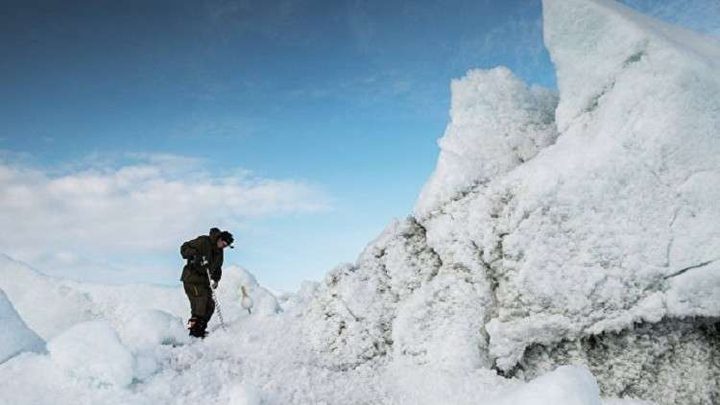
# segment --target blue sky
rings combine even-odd
[[[175,246],[217,224],[236,233],[238,249],[228,252],[227,261],[245,266],[270,288],[292,290],[304,279],[319,279],[336,264],[350,260],[394,218],[409,215],[420,188],[434,168],[437,145],[448,118],[450,81],[471,69],[506,65],[527,82],[554,88],[553,68],[542,45],[541,4],[534,0],[478,1],[251,1],[212,0],[204,1],[37,1],[5,2],[0,18],[0,179],[6,195],[0,224],[14,237],[0,238],[0,251],[49,273],[87,280],[175,283],[181,263]],[[628,0],[624,3],[653,15],[713,34],[719,34],[720,6],[713,0],[673,1]],[[40,239],[31,250],[21,240],[25,237]],[[37,218],[33,221],[17,220],[21,216]]]

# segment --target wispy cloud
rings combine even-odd
[[[330,208],[330,198],[320,187],[301,181],[260,178],[241,168],[219,176],[204,169],[201,161],[174,155],[141,155],[133,155],[134,163],[112,168],[100,166],[85,168],[56,175],[46,170],[0,161],[0,227],[5,230],[0,235],[0,251],[42,267],[42,261],[55,260],[57,265],[70,265],[85,257],[119,257],[150,255],[176,249],[179,239],[189,237],[212,226],[237,227],[246,220],[282,215],[323,211]]]

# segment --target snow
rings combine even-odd
[[[211,324],[211,335],[203,341],[189,338],[181,323],[188,308],[175,315],[153,307],[168,301],[171,293],[183,297],[182,289],[146,286],[142,292],[157,299],[125,302],[119,297],[131,290],[124,286],[70,283],[74,288],[87,294],[96,309],[94,319],[77,322],[56,335],[48,343],[48,352],[30,353],[15,357],[0,365],[0,391],[9,403],[58,404],[93,403],[117,404],[138,403],[190,403],[196,401],[233,404],[288,403],[411,403],[427,404],[448,401],[459,404],[478,403],[477,398],[487,398],[483,403],[494,404],[496,396],[512,394],[513,387],[523,386],[518,380],[506,380],[473,360],[478,351],[473,342],[462,340],[476,327],[460,322],[461,316],[471,315],[468,305],[457,307],[467,293],[451,288],[456,280],[452,276],[434,278],[434,282],[423,287],[399,309],[400,317],[406,320],[406,327],[397,328],[397,339],[408,353],[393,363],[379,357],[373,362],[345,368],[333,368],[324,353],[316,352],[308,342],[309,335],[323,331],[306,329],[306,317],[322,285],[307,282],[299,295],[281,301],[288,304],[278,312],[279,301],[257,283],[252,275],[238,268],[227,270],[218,290],[228,323],[228,332],[218,328],[216,317]],[[242,309],[235,286],[243,284],[257,302],[266,300],[271,311],[248,314]],[[22,279],[42,276],[19,263],[6,260],[3,264]],[[448,328],[455,331],[456,340],[443,344],[437,331]],[[580,377],[562,385],[573,392],[587,388]],[[68,308],[43,306],[43,310],[60,316]],[[445,303],[434,308],[426,308],[428,299],[435,296]],[[46,278],[48,285],[57,284],[70,288],[65,280]],[[403,261],[405,257],[399,254],[409,246],[398,245],[395,260]],[[52,316],[46,316],[52,326],[41,326],[48,331],[58,327]],[[443,323],[413,323],[414,318]],[[124,316],[132,305],[134,317]],[[113,309],[108,302],[120,299]]]
[[[707,317],[716,316],[720,311],[720,277],[716,276],[720,273],[720,261],[716,261],[696,269],[692,269],[671,279],[670,284],[670,288],[666,295],[667,312],[674,315],[706,316]]]
[[[719,317],[720,188],[707,186],[720,181],[720,75],[720,44],[715,40],[643,17],[623,6],[604,0],[545,0],[544,5],[545,42],[557,68],[559,95],[527,87],[503,68],[471,72],[453,83],[451,120],[441,141],[437,169],[423,189],[411,218],[392,225],[364,251],[356,263],[336,268],[317,290],[319,298],[310,304],[307,321],[315,349],[334,367],[352,367],[381,358],[469,372],[473,367],[495,368],[511,375],[522,375],[525,359],[532,365],[545,363],[524,357],[535,344],[551,349],[563,342],[576,342],[582,349],[572,353],[549,352],[547,362],[580,361],[592,366],[610,395],[637,392],[660,401],[708,402],[717,390],[718,368],[709,367],[707,374],[693,372],[688,362],[677,368],[670,363],[684,357],[697,364],[712,364],[718,344],[705,330],[704,319],[713,324]],[[638,359],[656,356],[656,373],[636,376],[629,363],[610,367],[599,359],[590,341],[612,339],[612,333],[633,333],[638,326],[662,324],[658,332],[667,333],[701,316],[677,345],[670,345],[668,335],[650,336],[647,345],[658,348],[649,354],[638,339],[625,349]],[[691,373],[699,380],[693,389],[672,377],[658,390],[654,378]]]
[[[187,298],[175,288],[160,287],[149,285],[124,285],[110,286],[76,282],[69,280],[52,278],[6,256],[0,254],[0,267],[6,276],[0,279],[0,285],[27,324],[45,340],[49,340],[76,323],[106,318],[123,335],[122,329],[138,327],[146,320],[166,329],[164,331],[156,330],[148,332],[167,338],[177,335],[177,324],[183,325],[188,316]],[[254,277],[244,269],[236,266],[227,266],[222,283],[223,287],[217,291],[220,301],[224,303],[226,320],[231,322],[248,315],[247,311],[242,309],[242,295],[239,286],[244,286],[254,301],[253,313],[263,315],[272,314],[280,310],[277,300],[268,290],[258,284]],[[38,303],[44,303],[45,310],[37,310]],[[168,316],[174,317],[175,326],[170,326],[171,322]]]
[[[24,351],[43,351],[45,345],[44,341],[24,323],[2,289],[0,289],[0,323],[4,326],[0,331],[0,363],[4,362],[10,358]]]
[[[242,384],[234,385],[230,392],[230,396],[229,400],[228,405],[262,405],[262,399],[260,395],[257,390],[252,387],[247,386]]]
[[[580,366],[562,366],[550,373],[538,378],[502,397],[495,403],[499,405],[512,405],[516,404],[535,405],[551,405],[555,404],[580,405],[600,405],[599,389],[594,378],[588,369]]]
[[[124,387],[132,383],[134,371],[134,358],[128,349],[121,343],[117,334],[107,321],[92,321],[78,324],[72,327],[48,343],[48,348],[52,361],[58,368],[72,377],[82,381],[92,386],[99,387],[110,385]]]
[[[57,282],[4,255],[0,255],[0,266],[2,266],[4,277],[0,278],[0,287],[4,290],[8,297],[29,327],[37,333],[44,339],[48,340],[78,322],[93,319],[93,310],[91,302],[88,296],[72,287],[72,283],[63,281]],[[64,309],[62,316],[56,311],[60,308]],[[39,310],[38,305],[42,305],[44,310]]]
[[[323,403],[582,404],[699,403],[716,402],[720,372],[717,366],[720,307],[720,188],[720,122],[720,45],[717,41],[646,18],[609,0],[544,0],[544,39],[557,70],[559,93],[525,85],[507,69],[474,70],[452,84],[451,120],[443,136],[436,170],[423,189],[412,216],[392,222],[351,264],[338,265],[320,282],[306,282],[297,293],[276,297],[243,268],[228,265],[216,294],[228,329],[221,329],[215,316],[208,339],[189,339],[183,326],[190,309],[181,288],[144,285],[108,286],[49,278],[14,260],[0,255],[0,313],[10,324],[0,350],[8,356],[0,366],[0,394],[8,403],[193,403],[250,404]],[[40,342],[47,341],[47,353],[23,342]],[[253,304],[249,314],[243,287]],[[38,339],[17,338],[37,331]]]
[[[446,266],[451,263],[488,276],[495,301],[490,305],[497,314],[485,319],[491,357],[501,369],[509,370],[521,359],[527,346],[628,328],[638,322],[657,322],[664,317],[719,316],[720,272],[716,271],[720,239],[720,188],[706,186],[720,182],[720,114],[720,100],[716,96],[720,88],[720,46],[716,40],[657,22],[610,1],[544,1],[544,37],[557,71],[559,98],[555,115],[557,141],[538,143],[536,156],[480,174],[479,166],[469,167],[460,151],[472,150],[470,146],[451,148],[449,142],[483,148],[510,132],[530,139],[553,139],[551,126],[538,127],[537,120],[512,119],[512,125],[503,124],[505,87],[496,85],[509,75],[503,69],[469,73],[465,79],[454,83],[452,120],[442,142],[438,167],[419,198],[415,212],[427,234],[428,242]],[[497,121],[491,129],[477,127],[463,133],[462,110],[476,104]],[[480,156],[485,165],[514,155],[493,150],[489,159],[474,150],[468,156]],[[537,103],[527,102],[519,106],[538,112]],[[494,110],[483,107],[489,99]]]
[[[720,46],[717,42],[645,18],[609,1],[546,1],[544,9],[546,43],[557,69],[560,97],[556,117],[559,133],[558,141],[533,160],[511,172],[485,197],[501,208],[497,220],[490,220],[491,230],[483,235],[485,261],[499,260],[503,279],[498,289],[498,313],[490,332],[491,351],[504,369],[512,366],[530,342],[546,342],[549,337],[534,330],[552,330],[554,340],[629,327],[636,321],[656,322],[668,313],[667,296],[683,301],[687,311],[672,313],[676,316],[704,315],[717,317],[717,296],[712,293],[681,295],[706,285],[717,285],[719,272],[704,272],[705,277],[687,278],[680,288],[672,281],[677,270],[715,259],[720,248],[718,189],[698,186],[696,178],[716,182],[720,175],[720,137],[720,115],[720,99],[711,95],[720,92],[720,78],[717,74]],[[680,43],[705,43],[704,47],[680,47]],[[493,255],[487,241],[501,244]]]
[[[127,345],[134,348],[151,348],[159,345],[176,344],[174,345],[189,343],[188,333],[185,327],[185,323],[181,318],[160,310],[150,309],[145,309],[137,312],[123,324],[119,331],[122,342]]]
[[[439,142],[441,150],[436,169],[420,194],[415,210],[416,216],[423,217],[459,194],[477,186],[482,185],[533,158],[541,149],[555,142],[557,135],[552,114],[557,104],[557,96],[549,90],[539,87],[528,87],[505,67],[499,67],[491,70],[472,70],[464,77],[452,82],[451,118],[444,135]]]

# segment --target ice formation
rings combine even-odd
[[[438,165],[417,203],[414,216],[388,229],[353,265],[339,268],[329,276],[310,315],[316,317],[309,329],[324,317],[328,332],[316,344],[332,363],[347,368],[387,354],[395,360],[410,358],[416,364],[459,368],[492,367],[509,375],[530,377],[559,364],[578,361],[591,367],[606,395],[639,396],[667,403],[710,403],[718,401],[720,286],[720,189],[711,185],[720,184],[720,44],[715,40],[650,19],[613,2],[601,0],[545,0],[544,4],[544,39],[557,70],[558,100],[541,90],[526,88],[504,68],[474,72],[454,83],[451,119],[443,139]],[[624,362],[607,361],[606,355],[619,355],[619,345],[625,345]],[[691,373],[698,380],[690,386],[679,376]],[[456,346],[450,357],[440,341]]]
[[[0,330],[0,363],[1,363],[18,354],[25,351],[43,351],[45,343],[37,334],[28,327],[18,314],[2,289],[0,289],[0,323],[4,326]]]

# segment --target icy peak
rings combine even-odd
[[[646,78],[652,77],[651,72],[685,74],[718,71],[720,56],[720,46],[714,39],[655,20],[634,11],[623,5],[611,0],[543,0],[544,34],[545,43],[555,64],[560,100],[556,116],[558,127],[561,133],[571,124],[572,120],[596,108],[599,99],[614,88],[619,81],[632,76],[633,65],[643,61],[647,66]]]
[[[489,70],[470,70],[465,77],[453,81],[451,85],[452,99],[451,103],[450,120],[443,137],[438,141],[441,151],[435,172],[424,187],[415,208],[415,214],[419,217],[424,217],[444,204],[476,187],[481,186],[532,158],[542,149],[555,141],[556,133],[553,121],[553,114],[557,101],[554,92],[538,87],[529,87],[516,77],[505,66]]]
[[[543,0],[544,39],[556,69],[559,97],[549,90],[526,85],[504,67],[487,70],[470,70],[465,77],[452,81],[450,121],[439,143],[440,153],[435,171],[425,185],[413,211],[421,219],[442,211],[443,206],[481,188],[534,158],[543,149],[553,144],[559,136],[593,139],[598,130],[587,130],[590,121],[602,122],[605,127],[603,143],[633,133],[646,132],[645,142],[659,144],[678,141],[677,129],[713,128],[712,116],[704,115],[701,122],[694,122],[697,111],[718,110],[714,89],[720,88],[720,41],[652,19],[611,0]],[[658,123],[645,123],[638,130],[619,127],[641,112],[659,117]],[[578,140],[588,150],[602,146]],[[698,145],[691,145],[693,154]]]

